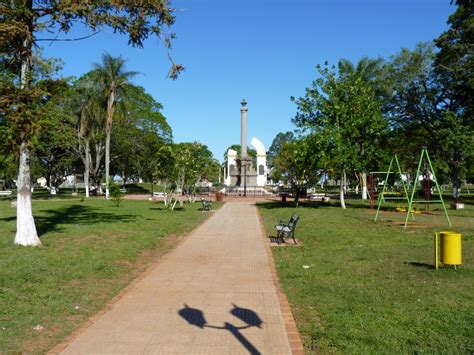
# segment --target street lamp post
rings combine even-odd
[[[247,103],[244,98],[241,103],[242,107],[241,108],[241,161],[241,167],[244,171],[243,177],[244,179],[244,197],[246,197],[247,170],[248,157],[247,154],[247,111],[248,111],[247,107]],[[241,172],[241,179],[242,177],[242,170]]]
[[[247,174],[247,163],[246,159],[242,162],[244,162],[244,167],[243,165],[244,169],[244,197],[246,197],[246,190]]]

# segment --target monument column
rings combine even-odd
[[[247,172],[249,164],[248,160],[247,149],[247,106],[246,108],[247,103],[244,98],[241,103],[242,106],[241,111],[241,143],[240,166],[240,174],[241,186],[243,181],[244,191],[244,196],[246,196],[247,180]]]
[[[242,106],[241,111],[241,158],[245,158],[247,155],[247,106],[246,108],[247,103],[245,99],[243,99],[241,103]]]

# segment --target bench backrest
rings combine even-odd
[[[297,223],[299,219],[299,216],[295,214],[293,214],[290,219],[288,225],[289,227],[293,229],[295,228]]]

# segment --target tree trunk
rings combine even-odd
[[[362,172],[362,179],[361,177],[362,183],[362,200],[367,200],[368,196],[367,189],[367,176],[365,172]]]
[[[85,194],[86,198],[89,198],[90,194],[89,189],[89,180],[90,170],[91,158],[90,147],[90,143],[89,139],[85,139],[85,165],[84,176]]]
[[[452,196],[456,203],[460,202],[459,201],[461,190],[461,183],[459,170],[459,166],[454,166],[452,169],[452,181],[453,187]],[[441,194],[441,190],[439,193]]]
[[[340,203],[342,208],[344,209],[346,208],[345,201],[345,191],[344,187],[345,183],[345,170],[344,168],[341,174],[340,194]]]
[[[28,147],[28,141],[24,138],[20,145],[20,154],[17,184],[17,229],[14,242],[16,244],[26,246],[37,246],[42,244],[38,237],[32,212],[31,189],[31,178],[30,171],[31,153]],[[29,84],[32,65],[32,54],[31,50],[32,46],[29,35],[32,35],[33,25],[32,20],[30,20],[28,26],[29,33],[23,42],[24,55],[21,66],[20,80],[22,89],[26,89]],[[28,9],[32,9],[32,0],[27,0],[25,5]]]
[[[343,176],[342,181],[343,179],[343,185],[344,193],[347,193],[347,175],[345,170],[343,170]]]
[[[358,195],[359,193],[359,186],[361,183],[361,182],[359,178],[359,173],[357,172],[355,172],[356,183],[355,186],[355,194]]]
[[[106,131],[106,141],[105,164],[106,186],[105,196],[107,200],[109,197],[109,175],[110,153],[110,142],[112,126],[112,122],[113,118],[115,101],[115,91],[114,84],[112,84],[111,92],[108,98],[107,107]]]
[[[107,200],[109,197],[109,173],[110,153],[110,139],[111,133],[109,129],[107,129],[106,136],[105,155],[105,173],[106,185],[105,196]]]
[[[296,188],[295,191],[295,200],[294,198],[295,205],[298,209],[299,206],[299,198],[300,192],[299,188]]]
[[[28,148],[26,141],[22,141],[20,148],[20,152],[19,169],[17,185],[17,230],[14,242],[16,244],[26,246],[37,246],[42,244],[38,237],[34,220],[32,213],[30,165],[31,154]]]

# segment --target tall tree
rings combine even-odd
[[[8,87],[6,92],[2,89],[3,103],[0,109],[5,113],[8,120],[15,120],[17,129],[16,134],[18,143],[19,159],[19,170],[17,182],[18,191],[17,200],[17,232],[15,238],[15,244],[35,246],[41,244],[36,231],[31,206],[31,195],[30,172],[31,149],[36,131],[38,115],[32,113],[33,107],[38,107],[47,95],[47,89],[40,93],[39,88],[32,85],[32,50],[40,40],[56,41],[63,40],[59,35],[70,31],[74,24],[80,22],[92,31],[92,36],[103,28],[111,28],[115,32],[128,35],[130,45],[141,47],[145,39],[152,35],[160,37],[169,49],[173,35],[167,36],[164,30],[174,22],[173,9],[170,9],[168,0],[155,0],[139,2],[128,2],[113,0],[106,3],[97,0],[84,2],[70,1],[53,1],[25,0],[23,1],[1,1],[0,6],[2,17],[0,24],[0,51],[2,55],[2,61],[18,79],[13,86]],[[170,77],[175,78],[184,69],[181,65],[173,63],[169,73]],[[58,33],[53,39],[37,38],[38,33]],[[8,100],[4,94],[8,94]]]
[[[440,50],[436,55],[434,64],[436,73],[443,79],[452,101],[458,105],[447,112],[444,126],[441,131],[446,138],[445,149],[451,157],[450,162],[451,178],[453,185],[453,197],[459,200],[461,184],[461,169],[466,162],[474,158],[474,56],[474,0],[456,0],[457,10],[448,18],[449,29],[434,41],[436,45]],[[460,147],[467,147],[467,149],[460,149]]]
[[[297,126],[312,133],[320,146],[325,152],[325,160],[329,162],[332,167],[338,169],[341,175],[341,187],[340,191],[341,207],[345,208],[344,197],[345,193],[343,181],[345,181],[347,172],[354,169],[363,172],[367,171],[370,163],[381,148],[381,140],[386,131],[387,123],[381,113],[380,104],[371,85],[367,81],[364,75],[353,71],[346,71],[346,62],[339,62],[338,72],[326,65],[317,67],[319,72],[319,77],[313,81],[313,87],[306,90],[306,95],[296,100],[292,98],[298,106],[298,111],[293,121]]]
[[[110,161],[110,144],[113,119],[116,107],[117,97],[125,95],[125,91],[128,87],[129,81],[130,78],[137,74],[137,72],[127,71],[125,69],[125,60],[120,57],[113,57],[109,54],[105,53],[102,59],[102,64],[95,64],[92,76],[98,85],[98,89],[106,100],[106,109],[105,130],[106,134],[105,151],[105,168],[106,188],[105,195],[107,199],[109,197]]]
[[[120,100],[121,112],[117,117],[118,123],[115,127],[112,142],[114,157],[111,168],[112,174],[120,174],[125,180],[129,177],[142,178],[152,183],[155,177],[155,160],[156,154],[164,144],[168,144],[172,143],[172,131],[161,111],[163,106],[155,100],[151,95],[145,92],[144,88],[132,85],[128,85],[126,89],[127,95]]]
[[[461,168],[473,153],[474,148],[474,133],[472,121],[472,115],[468,114],[469,109],[463,105],[459,95],[455,93],[456,87],[452,78],[446,70],[436,70],[435,64],[436,54],[431,43],[420,44],[413,50],[404,49],[399,53],[391,57],[386,77],[392,87],[391,94],[385,102],[385,110],[390,113],[391,125],[395,130],[407,132],[408,138],[405,142],[405,146],[411,146],[419,152],[421,146],[427,146],[440,165],[446,166],[453,183],[453,196],[456,200],[459,196]]]
[[[300,195],[304,192],[307,187],[312,186],[316,183],[319,176],[321,159],[321,151],[317,145],[317,141],[310,136],[284,143],[274,160],[274,167],[285,182],[291,186],[295,193],[295,204],[298,208]]]
[[[176,169],[176,184],[186,195],[189,201],[193,203],[195,196],[195,191],[198,183],[207,176],[210,166],[215,166],[215,160],[211,152],[206,145],[197,142],[189,143],[183,143],[175,144],[174,146]]]
[[[70,95],[69,90],[65,90],[57,95],[46,105],[48,120],[43,124],[38,136],[38,141],[33,152],[33,160],[36,164],[38,175],[46,177],[46,184],[50,189],[55,190],[65,181],[68,175],[74,175],[77,159],[74,153],[75,127],[70,118],[70,113],[66,104],[68,95]]]
[[[80,78],[73,84],[71,97],[69,103],[70,109],[72,113],[77,135],[75,151],[82,161],[84,166],[84,185],[86,198],[88,198],[90,193],[90,179],[92,175],[95,181],[100,180],[100,169],[104,148],[103,138],[104,134],[103,129],[104,125],[105,107],[104,98],[95,92],[97,88],[90,72]],[[100,183],[96,183],[96,187],[100,187]]]
[[[33,217],[31,211],[31,177],[30,172],[33,148],[43,127],[48,123],[49,114],[48,105],[56,94],[64,90],[67,84],[62,80],[57,79],[57,68],[44,61],[37,55],[31,54],[27,62],[22,63],[20,76],[14,74],[7,55],[1,56],[3,70],[0,83],[0,114],[4,119],[7,141],[9,145],[9,152],[14,154],[19,160],[19,165],[17,181],[17,231],[14,243],[24,245],[40,245],[41,241],[38,237]]]

